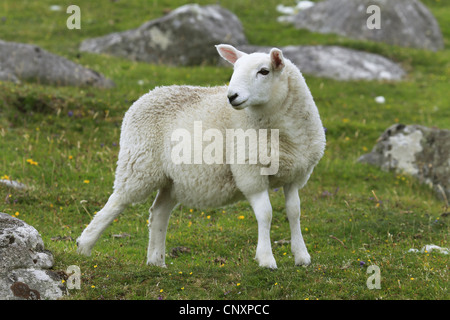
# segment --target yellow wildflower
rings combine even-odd
[[[37,162],[32,159],[28,159],[25,161],[31,165],[36,165],[37,167],[38,163],[39,162]]]

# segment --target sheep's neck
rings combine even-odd
[[[298,78],[298,75],[288,74],[287,84],[288,88],[287,93],[284,97],[280,97],[280,101],[276,103],[272,102],[266,105],[251,106],[245,109],[243,113],[245,113],[245,120],[239,123],[246,124],[246,127],[257,129],[282,129],[285,125],[286,121],[290,122],[294,119],[298,119],[300,115],[303,119],[307,113],[308,114],[307,106],[310,103],[303,103],[307,100],[309,100],[313,103],[311,94],[307,88],[305,82],[302,86],[302,78]]]

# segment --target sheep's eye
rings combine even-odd
[[[269,74],[269,70],[265,68],[263,68],[259,70],[258,73],[258,74],[267,75]]]

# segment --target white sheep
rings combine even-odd
[[[252,207],[258,223],[258,239],[255,258],[262,267],[277,268],[272,251],[270,237],[272,210],[268,189],[280,187],[284,189],[286,210],[291,230],[291,249],[294,255],[296,265],[309,265],[310,258],[302,236],[300,225],[300,201],[298,190],[305,185],[315,167],[323,155],[325,146],[325,134],[316,105],[300,71],[292,62],[284,58],[281,50],[274,48],[268,53],[258,53],[246,54],[229,45],[217,45],[217,50],[223,58],[234,65],[234,70],[229,86],[215,87],[172,86],[156,88],[138,99],[125,114],[120,140],[120,149],[113,192],[103,209],[99,211],[77,240],[78,253],[89,255],[94,245],[104,230],[129,204],[145,201],[154,191],[159,190],[149,212],[149,242],[147,260],[148,265],[165,266],[165,241],[170,213],[178,203],[182,203],[188,207],[202,208],[222,206],[246,198]],[[275,130],[277,134],[266,140],[266,145],[276,157],[277,163],[273,172],[263,173],[263,169],[269,167],[261,161],[254,163],[246,155],[244,164],[231,161],[195,162],[195,157],[199,147],[194,141],[194,163],[174,161],[174,147],[189,147],[182,151],[190,150],[191,139],[186,139],[183,144],[175,144],[174,132],[181,130],[195,136],[194,124],[201,122],[203,133],[215,133],[216,141],[221,133],[225,137],[230,129],[240,129],[246,133],[253,131],[261,133],[261,129]],[[244,145],[249,154],[258,147],[247,139]],[[219,154],[224,154],[229,150],[224,147]],[[212,140],[211,135],[202,143]]]

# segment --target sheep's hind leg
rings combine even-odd
[[[291,232],[291,249],[294,256],[296,265],[310,265],[311,259],[306,247],[301,231],[300,222],[300,200],[298,192],[298,188],[292,185],[285,185],[284,187],[285,201],[286,211],[290,226]]]
[[[89,256],[93,247],[103,232],[113,221],[126,207],[128,203],[124,201],[115,193],[113,193],[108,200],[104,207],[95,215],[93,219],[80,236],[77,240],[77,252],[81,254]]]
[[[272,209],[270,201],[269,194],[267,190],[251,195],[247,197],[252,207],[256,217],[258,224],[258,241],[255,258],[259,263],[260,267],[266,267],[274,269],[277,268],[276,262],[272,252],[271,244],[270,239],[270,230],[272,215]]]
[[[149,211],[150,216],[149,219],[149,243],[147,257],[147,264],[165,267],[165,243],[168,224],[171,212],[177,204],[176,200],[172,198],[170,187],[165,189],[160,189]]]

